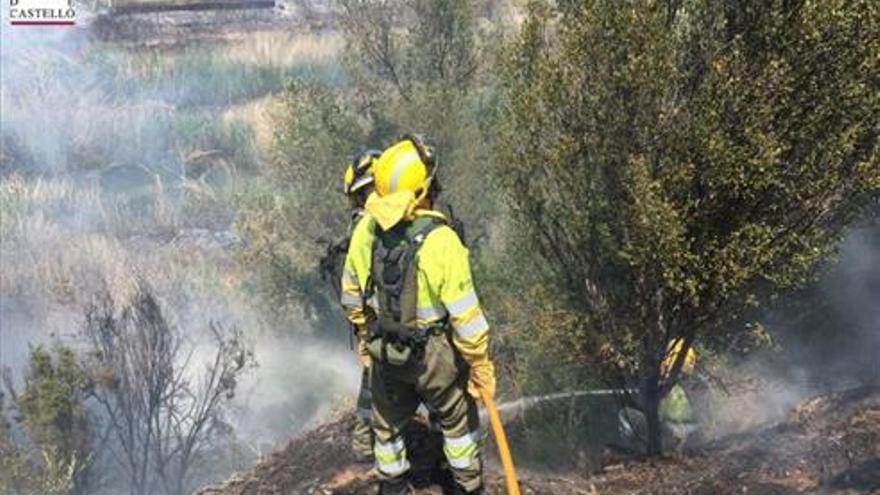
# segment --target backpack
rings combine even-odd
[[[345,261],[350,243],[351,236],[358,222],[363,216],[362,210],[355,210],[352,214],[346,236],[339,239],[335,242],[329,244],[324,255],[319,262],[319,271],[321,279],[326,282],[329,282],[338,298],[341,294],[341,280],[343,273]]]
[[[416,262],[418,251],[428,235],[436,229],[447,224],[444,220],[431,216],[421,216],[410,222],[402,222],[390,230],[377,233],[373,246],[370,280],[370,290],[378,302],[378,314],[367,346],[373,358],[399,366],[406,364],[414,353],[420,353],[431,332],[418,328],[416,312],[418,291]]]

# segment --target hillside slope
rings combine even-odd
[[[524,494],[706,494],[771,494],[834,493],[849,494],[880,493],[880,390],[855,389],[849,391],[815,397],[804,401],[783,421],[775,425],[727,437],[694,450],[680,457],[663,459],[652,465],[642,462],[626,462],[607,465],[598,473],[572,473],[555,478],[531,476],[523,480]],[[253,468],[221,486],[203,489],[198,495],[350,494],[355,495],[375,493],[373,474],[369,468],[355,463],[348,450],[351,416],[320,427],[297,439]],[[416,422],[409,433],[409,451],[416,453],[414,473],[419,494],[440,494],[437,450],[441,441]],[[488,494],[504,494],[504,486],[496,468],[487,475]]]

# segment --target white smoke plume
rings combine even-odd
[[[11,28],[8,23],[8,4],[4,4],[0,44],[0,132],[3,144],[0,173],[0,367],[8,367],[19,382],[31,346],[59,341],[76,346],[84,308],[101,291],[109,291],[117,304],[123,304],[137,282],[143,279],[153,288],[170,322],[190,335],[194,352],[190,367],[197,373],[209,354],[202,346],[209,321],[242,328],[253,345],[258,366],[239,384],[230,419],[240,440],[256,450],[269,451],[342,404],[353,404],[360,368],[348,344],[348,328],[317,328],[327,324],[306,320],[292,328],[275,328],[256,308],[251,295],[243,292],[241,280],[248,268],[241,266],[236,253],[247,243],[230,226],[235,212],[221,204],[217,218],[199,224],[191,212],[181,210],[184,198],[197,186],[205,188],[205,198],[213,193],[208,185],[188,182],[186,150],[177,132],[188,125],[196,127],[220,118],[216,108],[195,108],[185,99],[197,93],[205,73],[177,74],[170,88],[157,83],[155,73],[166,69],[160,48],[143,56],[93,40],[86,22],[72,28]],[[187,48],[197,61],[203,45]]]

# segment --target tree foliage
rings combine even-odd
[[[71,348],[60,345],[51,351],[40,345],[32,349],[29,359],[29,365],[21,392],[16,392],[7,369],[6,389],[13,399],[15,423],[23,436],[17,440],[13,436],[13,428],[6,418],[1,394],[0,399],[0,452],[2,456],[0,463],[0,493],[59,495],[86,493],[89,487],[89,468],[93,460],[94,432],[85,405],[88,381]]]
[[[449,203],[459,206],[457,210],[473,232],[482,237],[489,229],[487,218],[494,208],[494,186],[486,173],[494,157],[491,144],[494,115],[494,80],[492,76],[493,53],[487,45],[499,37],[489,29],[480,29],[478,2],[467,0],[427,0],[407,1],[339,0],[341,28],[346,40],[347,54],[344,62],[353,79],[353,102],[370,123],[368,141],[371,146],[382,147],[406,132],[427,134],[436,145],[440,167],[438,173],[441,183],[446,185]]]
[[[486,178],[487,165],[491,160],[491,95],[482,89],[480,69],[486,65],[477,28],[477,12],[472,2],[459,0],[420,0],[415,2],[360,0],[341,0],[337,2],[341,30],[346,44],[344,64],[352,82],[344,87],[333,87],[305,79],[293,80],[281,97],[280,110],[275,116],[276,130],[268,179],[272,183],[244,196],[236,227],[251,241],[243,260],[254,268],[251,286],[266,300],[269,312],[287,328],[304,320],[318,321],[320,326],[344,326],[337,309],[336,299],[315,270],[328,245],[343,236],[350,218],[341,185],[346,159],[356,150],[364,147],[381,149],[407,132],[428,134],[439,152],[439,176],[456,208],[477,238],[487,231],[494,184]]]
[[[880,105],[880,9],[873,1],[771,2],[749,0],[666,2],[648,0],[616,1],[595,0],[552,7],[535,2],[508,59],[504,77],[506,88],[499,149],[504,166],[499,170],[519,225],[558,277],[561,295],[579,316],[574,352],[600,357],[608,376],[626,382],[640,376],[643,399],[653,431],[657,431],[656,405],[662,392],[659,365],[671,340],[681,336],[690,347],[698,334],[706,344],[723,340],[739,330],[726,324],[749,306],[810,279],[818,262],[833,251],[843,229],[879,189],[878,144]],[[652,437],[652,452],[659,450],[659,437]]]
[[[387,85],[385,89],[394,92],[409,102],[432,87],[444,91],[468,89],[478,69],[478,57],[476,39],[476,16],[474,2],[467,0],[424,0],[408,1],[338,0],[341,11],[340,22],[349,52],[349,66],[357,76],[365,79],[363,85]]]

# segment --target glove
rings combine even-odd
[[[366,339],[368,330],[366,325],[356,325],[356,331],[358,359],[364,367],[371,367],[371,358],[366,345]]]
[[[494,398],[496,386],[495,373],[494,364],[487,358],[472,362],[469,370],[468,393],[476,399],[481,400],[481,391],[487,392],[490,397]]]
[[[358,339],[357,348],[358,354],[358,358],[361,363],[363,367],[371,367],[371,357],[367,349],[365,340]]]

